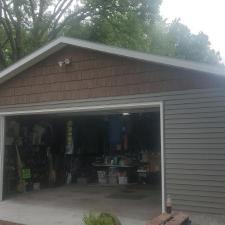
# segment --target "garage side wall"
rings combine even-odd
[[[163,97],[165,105],[164,107],[165,147],[165,154],[166,192],[171,195],[176,208],[180,210],[184,210],[208,213],[224,214],[225,210],[225,90],[209,90],[205,92],[200,91],[192,93],[177,93]]]

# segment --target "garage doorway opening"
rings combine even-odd
[[[73,112],[49,114],[41,114],[10,116],[6,117],[5,125],[5,144],[3,193],[4,199],[22,199],[28,196],[39,196],[38,198],[53,196],[60,205],[61,197],[70,205],[72,197],[73,204],[77,203],[76,207],[80,206],[86,211],[109,211],[123,217],[132,217],[137,218],[139,211],[140,220],[148,220],[151,213],[156,214],[161,211],[162,197],[162,150],[161,113],[159,107],[138,110],[136,109],[78,113]],[[120,204],[124,204],[124,211],[118,211]],[[133,215],[136,209],[137,214]]]

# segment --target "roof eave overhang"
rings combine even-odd
[[[214,66],[183,60],[163,56],[159,56],[151,54],[143,53],[135,51],[104,45],[82,40],[65,37],[60,37],[41,48],[35,51],[7,68],[0,73],[0,84],[20,73],[34,65],[39,62],[68,45],[72,45],[73,46],[87,49],[109,54],[124,57],[156,64],[177,68],[193,71],[200,72],[208,74],[225,76],[225,69],[218,66]]]
[[[50,43],[50,44],[45,46],[41,48],[29,55],[23,58],[17,62],[7,68],[0,73],[0,84],[22,72],[39,62],[66,46],[66,43],[60,42],[59,40],[55,40],[55,41]]]

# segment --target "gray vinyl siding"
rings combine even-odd
[[[165,161],[165,183],[166,193],[171,195],[175,209],[209,213],[216,213],[225,214],[225,89],[209,89],[207,90],[194,90],[145,95],[92,99],[80,101],[54,102],[46,104],[38,104],[30,106],[15,106],[7,109],[2,107],[0,111],[30,110],[47,108],[51,108],[85,106],[119,104],[141,102],[156,102],[163,101],[164,111],[164,145],[165,153],[164,157]]]
[[[198,92],[175,96],[171,99],[167,99],[164,106],[165,150],[166,192],[171,195],[176,209],[200,212],[215,213],[225,213],[225,90],[207,90],[209,91]]]

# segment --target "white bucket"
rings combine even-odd
[[[120,185],[124,185],[128,184],[128,177],[124,177],[120,176],[118,177],[119,179],[119,183]]]
[[[39,191],[40,189],[40,183],[38,182],[34,183],[33,184],[33,190],[35,191]]]

